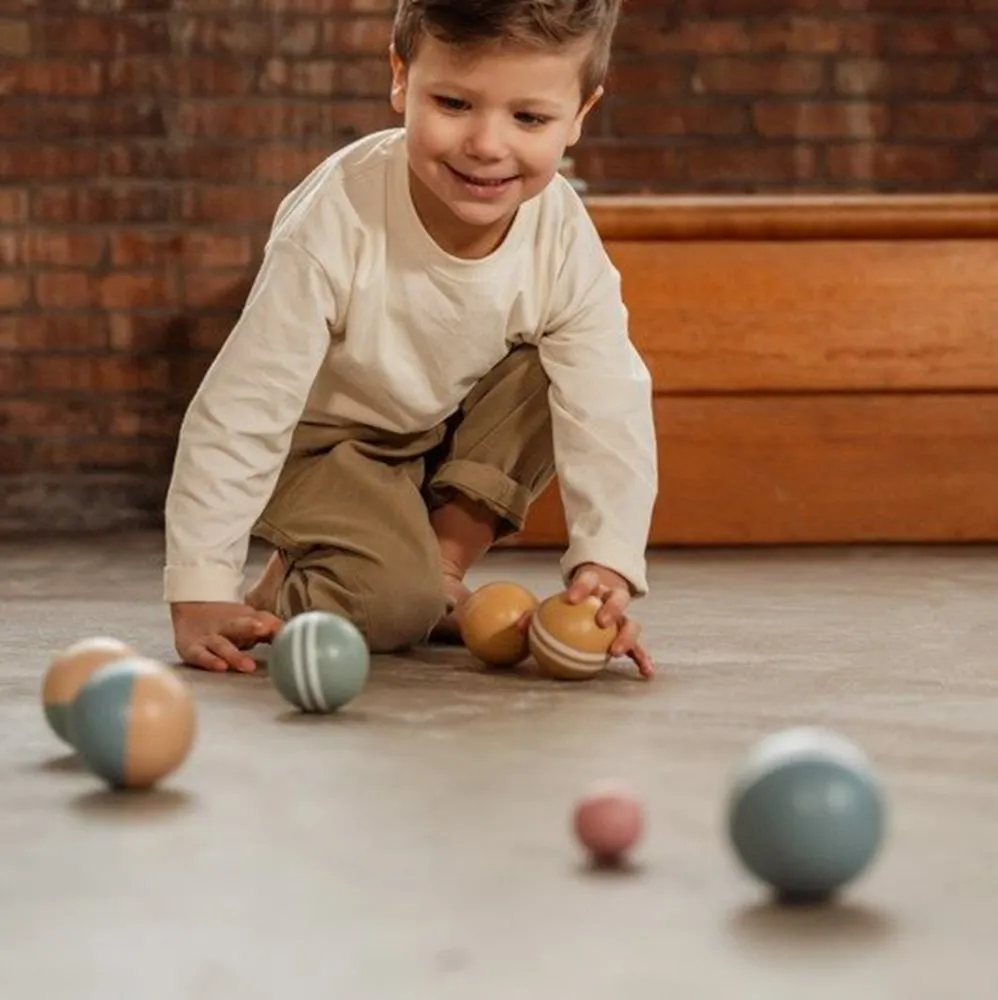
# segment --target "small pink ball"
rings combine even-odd
[[[635,796],[627,790],[618,787],[602,786],[591,791],[577,803],[574,813],[574,828],[580,842],[599,863],[616,863],[639,839],[643,831],[643,808]]]

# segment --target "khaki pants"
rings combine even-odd
[[[401,436],[368,427],[334,427],[301,423],[294,433],[289,455],[273,493],[253,532],[278,548],[285,570],[274,610],[281,619],[312,609],[330,610],[349,618],[364,634],[373,653],[397,650],[422,642],[447,611],[437,541],[428,514],[456,491],[482,504],[499,517],[498,538],[521,528],[530,504],[555,475],[547,379],[534,347],[517,347],[478,383],[451,419],[425,432]]]

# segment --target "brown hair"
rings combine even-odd
[[[583,101],[587,100],[603,81],[608,71],[612,38],[619,15],[621,0],[399,0],[394,22],[393,43],[397,55],[406,66],[413,60],[424,32],[447,44],[470,49],[495,45],[505,45],[538,48],[562,47],[592,37],[592,45],[583,67],[581,84]]]

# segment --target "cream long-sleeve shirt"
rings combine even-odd
[[[555,459],[570,541],[560,565],[565,578],[580,562],[597,562],[622,574],[640,596],[647,592],[645,552],[658,479],[649,372],[629,339],[619,277],[576,191],[560,176],[520,208],[503,244],[483,260],[458,259],[444,252],[425,231],[410,201],[403,129],[392,129],[366,137],[330,156],[284,199],[277,211],[263,261],[242,313],[191,401],[182,425],[166,505],[165,601],[239,601],[251,530],[271,495],[298,421],[360,423],[399,433],[427,430],[454,413],[473,386],[516,344],[533,344],[549,377]]]

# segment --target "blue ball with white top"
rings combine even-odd
[[[786,899],[826,898],[856,878],[870,865],[877,854],[884,836],[885,812],[884,791],[869,759],[858,746],[833,731],[815,727],[800,727],[776,733],[760,741],[749,752],[737,770],[728,801],[728,830],[733,849],[747,870]]]

